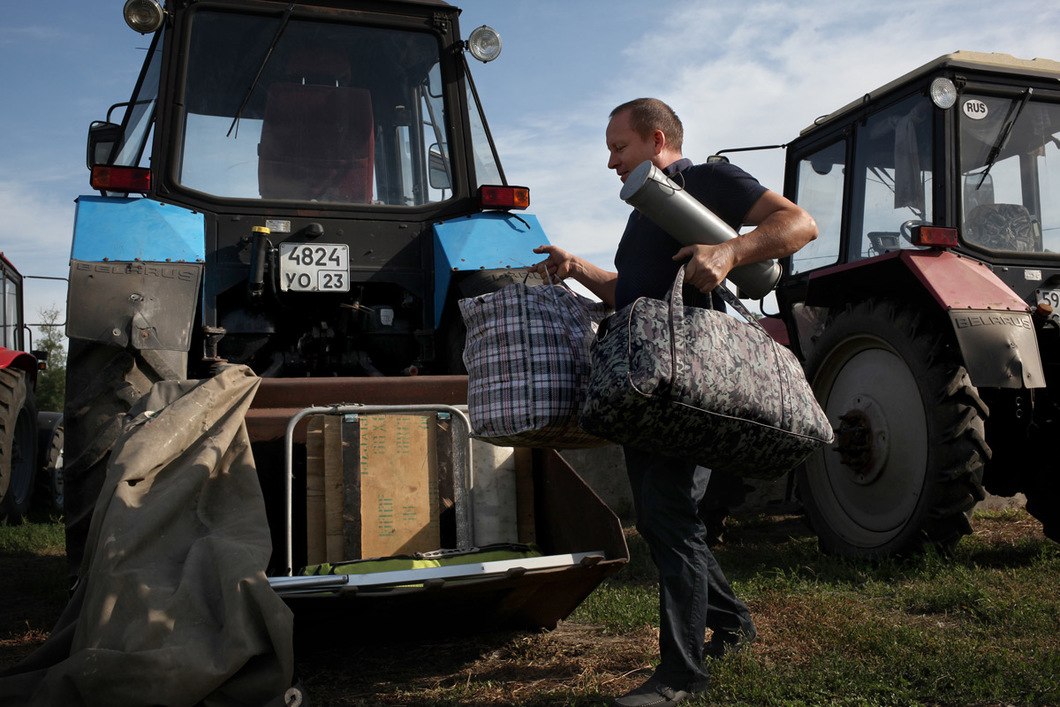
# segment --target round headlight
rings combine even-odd
[[[472,31],[467,41],[468,49],[475,58],[485,63],[496,59],[501,52],[502,44],[500,35],[492,28],[484,25]]]
[[[957,97],[957,90],[951,79],[939,77],[933,80],[930,86],[930,95],[933,102],[936,106],[942,109],[949,109],[956,103]]]
[[[157,0],[127,0],[123,9],[124,18],[129,27],[142,34],[147,34],[155,32],[162,25],[164,18],[163,8]]]

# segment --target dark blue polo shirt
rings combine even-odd
[[[673,255],[684,246],[643,214],[635,210],[631,214],[617,250],[614,262],[618,273],[615,296],[615,309],[621,308],[642,296],[665,300],[681,263],[672,260]],[[663,169],[667,175],[730,226],[738,232],[746,215],[757,201],[767,190],[755,178],[731,163],[708,163],[696,165],[689,159],[683,158]],[[706,305],[705,298],[697,297],[698,293],[688,288],[685,292],[686,304]]]

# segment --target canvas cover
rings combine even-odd
[[[292,613],[270,587],[264,572],[272,550],[269,531],[244,419],[260,380],[246,367],[232,365],[207,380],[160,382],[130,410],[108,465],[107,477],[93,516],[78,588],[44,646],[0,677],[0,705],[197,705],[212,706],[281,704],[293,674]]]

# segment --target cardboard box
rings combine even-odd
[[[315,416],[311,418],[307,433],[307,564],[365,558],[394,556],[438,549],[441,545],[437,422],[435,414]]]

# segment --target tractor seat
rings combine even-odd
[[[259,194],[264,198],[357,203],[370,203],[372,196],[374,145],[374,124],[371,95],[367,89],[343,85],[349,82],[350,68],[348,58],[339,50],[306,49],[294,53],[287,64],[287,79],[271,84],[267,90],[265,111],[258,151]]]
[[[1029,252],[1040,252],[1042,248],[1042,235],[1040,223],[1032,218],[1027,208],[1020,204],[984,204],[974,208],[965,220],[965,237],[969,242],[994,250]]]

